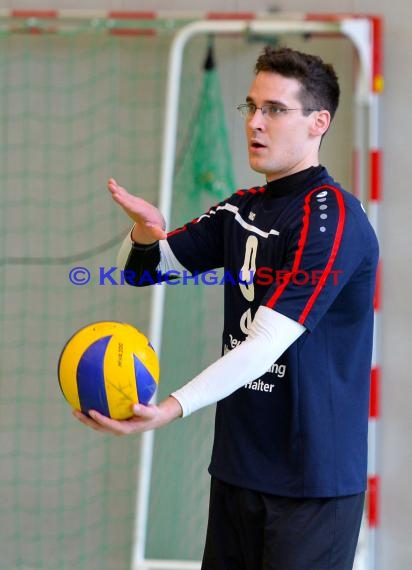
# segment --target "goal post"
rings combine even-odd
[[[360,66],[356,76],[354,94],[356,105],[355,118],[360,125],[367,124],[367,132],[355,124],[354,159],[356,166],[354,181],[358,193],[368,204],[368,210],[374,229],[378,234],[377,202],[381,177],[376,156],[379,148],[377,132],[378,128],[378,97],[383,87],[380,63],[381,35],[375,28],[380,27],[380,19],[354,16],[315,15],[301,19],[290,19],[285,18],[261,20],[237,20],[223,19],[218,21],[206,20],[190,23],[177,32],[170,48],[163,137],[163,147],[159,195],[160,199],[159,206],[166,219],[170,217],[173,192],[173,175],[179,107],[179,87],[184,49],[192,38],[198,35],[212,34],[217,35],[252,34],[266,36],[288,34],[313,34],[329,36],[333,34],[345,36],[354,44]],[[150,433],[143,436],[142,447],[142,459],[137,497],[136,532],[131,570],[180,569],[200,569],[200,562],[145,559],[145,546],[151,466],[154,435]],[[366,548],[367,553],[358,564],[358,568],[375,570],[375,541],[377,489],[376,460],[376,416],[370,415],[369,489]],[[151,337],[159,353],[161,349],[165,287],[155,288],[152,302]],[[375,348],[374,353],[372,375],[372,397],[377,398],[376,371],[378,365],[377,352]],[[372,402],[371,409],[376,409],[376,402]]]

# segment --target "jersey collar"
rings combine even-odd
[[[316,166],[312,166],[304,170],[267,183],[265,195],[274,198],[292,194],[299,191],[307,190],[309,185],[311,185],[312,181],[320,174],[325,171],[324,167],[321,165]]]

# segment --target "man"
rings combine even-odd
[[[374,282],[378,255],[377,239],[358,200],[342,189],[319,163],[319,146],[338,105],[339,87],[335,71],[319,58],[292,50],[267,47],[257,61],[254,78],[244,105],[237,107],[245,119],[250,167],[266,176],[266,186],[241,190],[190,223],[166,235],[163,218],[157,208],[130,194],[111,179],[108,186],[113,198],[136,223],[122,247],[129,282],[137,286],[143,273],[175,269],[201,272],[219,267],[237,278],[236,284],[228,280],[225,286],[225,314],[222,357],[187,384],[157,405],[134,405],[134,416],[130,421],[116,422],[91,411],[91,419],[75,411],[76,418],[95,429],[120,435],[155,429],[211,403],[217,402],[215,434],[210,471],[212,478],[208,528],[202,570],[351,570],[362,516],[366,478],[369,378],[372,344]]]

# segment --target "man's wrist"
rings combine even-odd
[[[137,247],[138,248],[145,249],[149,248],[149,249],[154,246],[158,243],[158,240],[153,241],[146,243],[141,241],[141,237],[139,240],[139,236],[135,235],[137,234],[136,227],[136,223],[135,223],[132,228],[130,234],[130,238],[132,242],[132,245]]]
[[[178,400],[172,396],[169,396],[159,404],[159,408],[162,412],[166,421],[164,423],[168,423],[182,416],[183,412],[182,408]]]

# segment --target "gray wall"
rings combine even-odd
[[[412,463],[408,432],[412,425],[410,406],[409,362],[407,356],[410,339],[411,306],[405,303],[411,275],[411,250],[408,246],[407,228],[410,224],[409,209],[412,204],[412,196],[407,172],[408,146],[412,124],[412,112],[410,107],[412,44],[410,40],[410,0],[304,0],[278,0],[275,5],[288,11],[318,12],[329,11],[359,13],[371,12],[383,15],[385,24],[384,41],[384,63],[385,89],[381,117],[381,135],[384,151],[384,198],[381,222],[381,245],[384,264],[383,297],[384,307],[382,349],[383,368],[382,417],[380,424],[380,471],[382,479],[382,500],[379,551],[380,569],[387,570],[393,568],[401,570],[410,568],[412,564],[412,543],[410,539],[410,525],[411,507],[409,473]],[[8,1],[2,0],[1,8],[69,8],[144,9],[253,10],[266,9],[268,4],[260,0],[254,0],[252,9],[250,0],[226,0],[223,7],[221,0],[162,0],[157,2],[149,0],[76,0]],[[232,66],[233,80],[230,85],[244,89],[244,67],[237,64]]]

